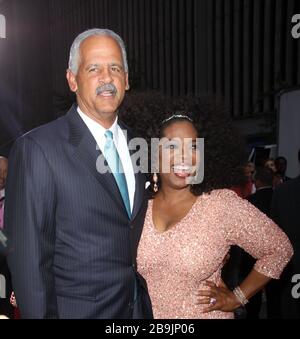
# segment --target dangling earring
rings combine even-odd
[[[155,193],[157,193],[159,189],[158,186],[158,177],[157,173],[154,173],[153,176],[153,180],[154,184],[153,189]]]

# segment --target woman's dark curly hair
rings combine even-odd
[[[205,149],[204,154],[205,158],[204,181],[200,184],[191,186],[192,193],[196,195],[200,195],[205,192],[207,193],[215,189],[230,188],[234,186],[243,184],[246,179],[243,173],[243,166],[245,162],[245,146],[244,141],[233,127],[231,121],[229,114],[225,111],[223,105],[208,99],[203,99],[192,97],[170,98],[154,92],[147,92],[143,93],[128,94],[121,107],[119,115],[121,120],[134,131],[135,136],[145,138],[150,146],[150,139],[163,137],[164,129],[171,124],[183,119],[178,118],[172,119],[165,123],[162,122],[175,114],[182,114],[186,115],[193,120],[193,124],[198,133],[198,138],[205,138]],[[150,172],[149,178],[152,183],[152,176]]]

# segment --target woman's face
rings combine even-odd
[[[188,187],[189,183],[193,176],[195,176],[196,169],[200,160],[200,155],[197,146],[197,131],[191,122],[187,121],[175,121],[175,122],[166,127],[164,131],[159,150],[159,171],[162,186],[167,186],[174,189],[182,189]]]
[[[275,174],[276,170],[275,164],[273,160],[269,160],[265,163],[265,167],[270,169],[271,170],[272,170]]]

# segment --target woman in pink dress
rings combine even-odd
[[[215,129],[199,114],[181,112],[174,114],[166,114],[165,120],[158,126],[159,137],[164,139],[159,148],[159,164],[153,178],[154,199],[150,200],[138,252],[138,271],[147,281],[155,318],[179,319],[190,318],[233,318],[235,309],[243,305],[272,279],[278,279],[283,269],[290,259],[293,253],[291,245],[286,235],[269,219],[257,209],[228,189],[232,184],[229,172],[226,168],[226,162],[234,163],[235,150],[232,146],[232,154],[227,153],[226,146],[232,144],[231,133],[227,132],[228,140],[222,139],[220,129]],[[227,253],[232,245],[238,245],[258,260],[247,278],[233,290],[228,289],[221,279],[221,272]],[[201,184],[195,183],[195,172],[204,160],[205,177]],[[199,153],[197,138],[205,138],[205,157]],[[167,157],[169,153],[170,171],[163,171]],[[219,115],[219,121],[226,130],[227,124]],[[223,170],[217,163],[225,164]],[[210,132],[206,134],[204,127]],[[236,144],[236,150],[241,146]]]

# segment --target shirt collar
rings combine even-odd
[[[84,113],[82,111],[78,105],[77,110],[77,111],[86,124],[88,128],[92,131],[97,131],[97,134],[102,136],[102,138],[107,130],[106,128],[105,128],[99,123],[95,121],[88,116]],[[118,140],[118,117],[116,117],[115,121],[111,127],[109,129],[113,134],[113,138],[116,143]]]

